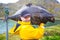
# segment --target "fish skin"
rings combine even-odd
[[[24,11],[28,11],[31,15],[31,23],[34,24],[39,25],[41,23],[45,23],[45,25],[48,21],[54,23],[55,21],[54,15],[49,12],[45,9],[39,6],[32,5],[28,6],[24,5],[21,9],[19,9],[16,13],[9,17],[8,18],[13,20],[16,21],[20,20],[21,21],[20,17],[22,12]]]

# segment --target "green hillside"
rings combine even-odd
[[[42,6],[51,13],[55,15],[55,18],[56,20],[55,23],[50,23],[49,21],[45,26],[45,33],[42,39],[39,40],[60,40],[60,4],[56,2],[56,0],[31,0],[30,2],[29,0],[20,0],[19,2],[16,3],[10,3],[8,4],[8,8],[9,8],[9,16],[13,15],[16,11],[19,10],[22,6],[28,3],[30,3],[31,2],[33,4],[38,6]],[[3,18],[4,19],[4,8],[5,8],[6,4],[2,4],[2,3],[0,3],[0,19],[2,19]],[[18,35],[13,35],[12,37],[11,34],[9,34],[9,40],[21,40],[19,39]],[[0,40],[6,40],[6,33],[0,34]],[[2,23],[0,22],[1,24],[0,25],[2,25]],[[11,23],[10,23],[11,24]],[[10,25],[11,26],[11,25]]]
[[[9,12],[10,15],[14,14],[14,13],[24,5],[28,3],[31,3],[35,5],[42,6],[46,9],[53,14],[57,15],[55,16],[59,18],[60,18],[60,4],[55,1],[57,0],[30,0],[32,1],[26,0],[20,0],[19,2],[15,3],[10,3],[8,4]],[[4,9],[6,5],[7,4],[4,4],[0,3],[0,17],[3,17],[4,15]]]

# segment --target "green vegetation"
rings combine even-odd
[[[9,10],[9,15],[12,15],[13,14],[22,7],[22,5],[32,2],[30,3],[34,4],[40,6],[40,5],[47,9],[47,10],[53,14],[56,14],[58,16],[55,16],[60,18],[60,4],[55,1],[57,0],[29,0],[31,1],[27,0],[21,0],[16,3],[12,3],[8,4],[8,7],[10,11]],[[4,8],[6,4],[4,4],[0,3],[0,17],[3,17],[4,15]]]
[[[56,22],[54,23],[49,23],[49,21],[46,25],[45,30],[45,34],[43,38],[40,40],[60,40],[60,4],[59,4],[55,2],[53,1],[55,0],[48,0],[50,1],[46,0],[31,0],[31,4],[32,3],[39,6],[40,5],[41,5],[47,9],[47,10],[53,14],[54,14],[58,15],[54,17],[56,17]],[[15,13],[16,11],[22,7],[22,5],[29,3],[28,0],[22,0],[14,4],[8,4],[9,9],[10,11],[9,10],[9,15],[11,15]],[[5,19],[3,18],[4,14],[4,9],[2,8],[6,7],[4,5],[6,4],[1,4],[0,2],[0,18],[1,18]],[[10,33],[9,35],[9,40],[20,40],[18,36],[19,35],[13,35],[12,37]],[[6,34],[0,34],[0,40],[6,40]],[[58,9],[58,12],[57,10],[55,11],[54,9]],[[47,1],[49,2],[46,2]],[[1,24],[2,24],[2,23],[1,22]]]
[[[47,27],[45,31],[45,36],[40,40],[60,40],[60,25],[56,25],[56,26]]]
[[[56,26],[47,27],[45,31],[46,31],[44,37],[40,40],[60,40],[60,25],[56,25]],[[18,36],[19,35],[13,35],[12,37],[10,33],[9,35],[9,40],[20,40]],[[0,34],[0,40],[6,40],[5,35],[6,34]]]
[[[57,35],[53,36],[46,36],[41,39],[42,40],[60,40],[60,36],[55,36]]]
[[[46,25],[48,27],[45,27],[45,34],[43,38],[40,40],[60,40],[60,21],[57,20],[54,24],[52,24],[48,22]],[[9,35],[9,40],[20,40],[18,36],[19,35],[13,35],[12,37],[10,33]],[[0,40],[6,40],[6,35],[4,34],[0,34]]]
[[[6,39],[5,34],[0,34],[0,40],[5,40]]]

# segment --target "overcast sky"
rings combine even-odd
[[[56,0],[59,2],[60,4],[60,0]]]
[[[6,4],[11,3],[15,3],[19,1],[20,0],[0,0],[0,3],[5,3]]]

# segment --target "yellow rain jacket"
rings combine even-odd
[[[8,32],[12,34],[18,34],[21,39],[39,39],[42,38],[44,34],[44,23],[41,23],[38,28],[35,28],[33,27],[30,22],[22,22],[22,21],[18,21],[18,24],[20,24],[20,26],[15,30],[16,27],[16,25]],[[15,31],[14,30],[15,30]]]

